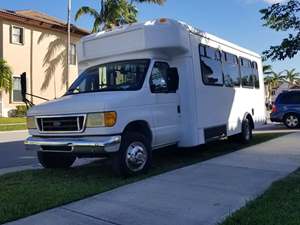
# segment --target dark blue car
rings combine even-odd
[[[272,112],[270,116],[270,118],[272,122],[280,122],[284,123],[286,127],[293,129],[299,128],[300,126],[300,90],[293,90],[295,91],[290,91],[282,92],[277,98],[274,104],[273,105]]]

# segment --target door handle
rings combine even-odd
[[[180,114],[181,114],[181,108],[179,104],[177,107],[177,113]]]

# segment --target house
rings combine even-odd
[[[42,13],[30,10],[13,11],[7,10],[0,10],[0,57],[7,61],[13,72],[13,89],[10,94],[0,90],[0,117],[8,116],[9,112],[17,106],[23,104],[22,101],[20,86],[20,75],[25,72],[27,76],[27,93],[42,97],[48,99],[53,99],[62,96],[68,87],[76,77],[78,72],[76,54],[76,44],[82,36],[88,35],[88,32],[72,25],[71,28],[71,46],[70,69],[69,76],[67,76],[67,52],[66,48],[67,44],[67,26],[65,22]],[[43,100],[33,97],[27,97],[36,104],[43,102]]]

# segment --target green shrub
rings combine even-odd
[[[18,105],[20,106],[16,106],[16,117],[25,117],[27,113],[27,107],[24,105]]]

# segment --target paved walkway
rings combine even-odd
[[[47,211],[9,224],[12,225],[87,225],[171,225],[213,225],[244,205],[248,201],[263,193],[273,182],[286,176],[300,166],[300,147],[299,143],[300,133],[295,133],[236,152],[154,177],[132,184],[80,201]]]
[[[24,141],[29,135],[28,131],[26,130],[20,130],[18,131],[0,131],[0,143],[5,143],[19,141]]]

